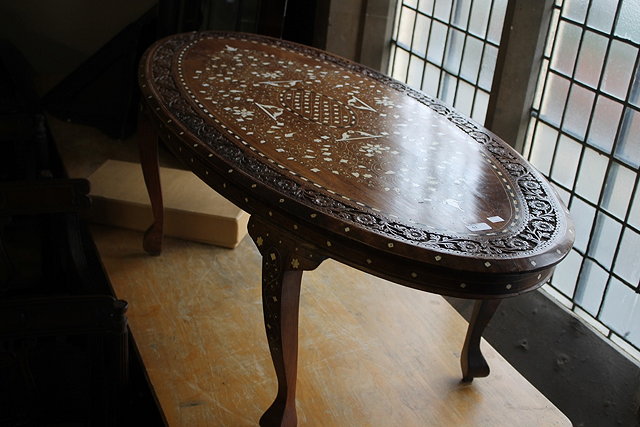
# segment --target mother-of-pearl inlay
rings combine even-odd
[[[426,95],[365,67],[308,47],[255,35],[213,32],[179,34],[156,44],[145,56],[140,76],[141,87],[151,110],[165,125],[162,131],[169,144],[200,176],[217,177],[206,181],[253,214],[266,209],[270,218],[284,212],[290,227],[312,222],[330,235],[410,258],[477,271],[508,271],[515,265],[536,262],[536,270],[557,263],[566,253],[573,230],[565,209],[546,180],[515,151],[481,126]]]
[[[481,145],[469,137],[453,123],[415,99],[389,89],[379,82],[312,57],[301,56],[296,62],[289,60],[287,50],[250,41],[208,38],[189,45],[182,51],[179,71],[184,88],[202,111],[225,126],[222,130],[240,142],[253,147],[284,168],[350,201],[354,186],[359,189],[357,201],[377,211],[410,223],[420,224],[429,229],[452,233],[497,233],[516,228],[522,222],[515,190],[508,186],[504,170]],[[500,203],[485,198],[485,188],[501,188]]]

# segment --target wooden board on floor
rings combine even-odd
[[[307,426],[569,426],[569,420],[484,341],[483,350],[492,369],[490,377],[477,379],[471,384],[460,384],[459,358],[467,323],[441,297],[398,286],[329,260],[303,277],[300,313],[300,345],[297,402],[299,425]],[[93,235],[118,297],[129,301],[129,321],[151,380],[171,426],[254,426],[275,395],[276,382],[263,329],[260,282],[261,259],[250,239],[245,238],[235,250],[229,250],[167,238],[161,257],[146,256],[141,249],[141,233],[95,225]]]
[[[160,167],[160,174],[162,185],[165,217],[164,222],[164,235],[231,248],[235,248],[247,233],[247,226],[249,215],[217,193],[190,171]],[[89,218],[94,222],[140,231],[145,231],[152,222],[152,212],[140,164],[109,159],[88,177],[91,184],[92,205]]]

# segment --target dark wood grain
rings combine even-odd
[[[297,361],[297,306],[302,269],[312,269],[317,259],[332,258],[367,272],[419,290],[479,300],[476,315],[470,325],[461,360],[465,380],[489,374],[480,350],[480,337],[501,299],[539,288],[550,277],[556,264],[566,256],[573,242],[573,226],[561,201],[549,183],[521,156],[491,132],[438,101],[370,69],[318,50],[263,36],[231,33],[203,32],[172,36],[153,45],[141,60],[139,81],[149,113],[167,147],[212,188],[252,215],[250,233],[263,254],[264,313],[272,356],[279,382],[278,397],[260,422],[295,424],[295,368]],[[291,265],[295,248],[315,258],[311,264]],[[265,234],[269,233],[273,250],[264,253]],[[290,320],[272,330],[274,318]]]
[[[154,220],[144,234],[143,245],[144,251],[151,255],[160,255],[162,248],[164,217],[164,212],[159,168],[158,139],[158,134],[147,112],[143,107],[139,117],[138,126],[138,136],[141,165],[144,179],[149,196]]]
[[[476,301],[467,332],[461,355],[461,367],[463,375],[463,381],[470,382],[475,378],[480,377],[485,377],[489,375],[490,369],[481,351],[480,344],[482,333],[495,313],[501,300],[497,299],[491,300],[482,300]]]
[[[250,235],[261,253],[263,261],[262,276],[262,299],[266,334],[278,382],[278,388],[275,400],[260,419],[260,426],[295,426],[297,422],[295,399],[297,371],[298,341],[298,320],[300,289],[303,271],[316,269],[323,259],[315,250],[300,244],[298,240],[252,216],[248,227]]]
[[[438,269],[494,275],[545,271],[561,260],[571,246],[573,229],[563,206],[546,180],[504,142],[477,124],[427,96],[364,67],[331,56],[323,52],[282,41],[257,36],[217,33],[197,33],[175,36],[150,48],[141,65],[141,88],[170,148],[190,164],[202,163],[202,173],[225,177],[246,195],[254,184],[259,188],[261,205],[278,208],[286,206],[289,217],[318,227],[331,236],[363,244],[373,251],[401,256]],[[202,177],[220,193],[230,193],[220,187],[220,179]],[[506,295],[524,291],[507,283],[499,283]],[[250,206],[243,206],[242,197],[235,196],[241,207],[251,212]],[[354,82],[349,90],[339,80]],[[385,138],[367,138],[365,134],[378,136],[386,132]],[[524,287],[529,288],[541,284],[535,280]]]

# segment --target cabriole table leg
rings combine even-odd
[[[303,271],[315,269],[324,258],[308,248],[304,248],[293,239],[284,236],[252,216],[249,223],[249,232],[262,255],[262,297],[265,328],[271,355],[278,382],[278,388],[275,400],[260,419],[260,426],[295,426],[297,422],[295,399],[297,371],[298,337],[298,322],[300,287]]]
[[[473,311],[469,324],[461,356],[461,365],[463,376],[463,381],[470,382],[476,377],[485,377],[489,375],[490,369],[481,351],[480,346],[481,337],[484,330],[491,319],[502,299],[490,299],[488,300],[476,300]]]
[[[164,214],[162,194],[159,170],[158,145],[158,134],[151,121],[151,119],[143,107],[139,116],[138,127],[138,135],[140,156],[140,160],[144,178],[151,204],[154,221],[144,234],[143,247],[146,252],[151,255],[160,255],[162,247]]]

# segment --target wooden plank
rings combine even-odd
[[[214,191],[190,171],[162,167],[160,169],[165,205],[165,232],[169,236],[227,247],[234,248],[247,233],[248,214],[237,207]],[[91,221],[141,231],[146,230],[153,221],[149,199],[143,179],[140,164],[109,159],[88,178],[91,183],[91,194],[93,201],[91,212]]]
[[[327,261],[316,270],[304,273],[300,309],[300,346],[297,402],[299,425],[506,426],[571,425],[567,418],[520,375],[484,341],[483,350],[492,369],[491,375],[468,384],[460,383],[459,357],[467,323],[441,297],[396,285],[331,261]],[[260,256],[250,240],[245,238],[234,251],[168,238],[161,257],[150,257],[142,254],[140,233],[95,225],[92,232],[118,297],[129,301],[129,321],[160,402],[171,426],[254,425],[275,396],[276,382],[263,329],[260,284]]]

